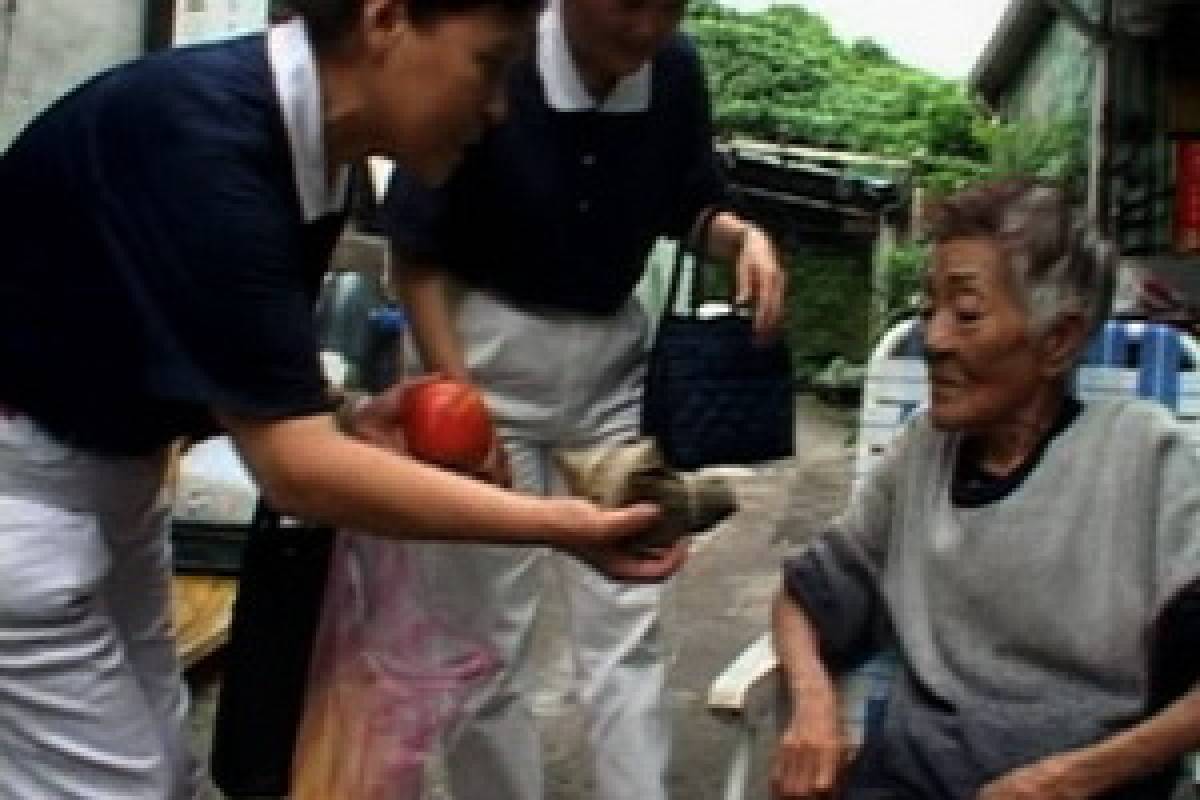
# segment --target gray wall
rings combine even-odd
[[[6,148],[13,138],[40,110],[81,81],[103,68],[140,55],[144,39],[144,0],[0,0],[0,149]]]
[[[1001,103],[1003,116],[1010,120],[1019,119],[1052,120],[1068,117],[1090,108],[1094,78],[1094,54],[1088,41],[1062,15],[1056,15],[1054,20],[1020,72],[1019,76]]]

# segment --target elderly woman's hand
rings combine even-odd
[[[776,800],[820,800],[837,797],[843,772],[853,753],[844,735],[835,710],[830,712],[802,714],[795,718],[780,737],[771,765],[770,782],[772,797]]]
[[[761,339],[769,338],[777,333],[783,319],[787,280],[774,245],[762,230],[752,225],[746,225],[741,238],[741,244],[736,258],[737,304],[752,304],[755,310],[754,329],[757,336]]]
[[[1087,786],[1086,776],[1076,769],[1069,754],[1050,757],[1010,772],[984,786],[978,796],[978,800],[1083,800],[1095,796],[1096,792]]]

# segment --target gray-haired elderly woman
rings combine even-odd
[[[787,564],[774,612],[774,637],[795,708],[777,749],[771,780],[777,797],[908,798],[930,800],[941,798],[1166,798],[1182,754],[1200,744],[1200,694],[1189,686],[1163,700],[1150,661],[1160,622],[1200,573],[1200,464],[1195,447],[1164,410],[1129,399],[1082,405],[1070,394],[1069,376],[1091,332],[1107,315],[1114,262],[1111,248],[1075,222],[1061,192],[1025,179],[971,188],[945,201],[932,215],[933,256],[927,282],[926,351],[931,383],[931,405],[912,420],[878,469],[869,475],[833,528]],[[879,645],[881,629],[895,645],[901,665],[883,719],[851,760],[838,720],[834,675]]]

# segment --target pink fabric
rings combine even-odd
[[[297,740],[291,797],[296,800],[336,797],[346,800],[419,800],[425,761],[440,737],[456,722],[469,690],[495,673],[499,659],[489,646],[454,628],[435,606],[436,595],[424,578],[417,545],[342,532],[335,546],[310,672],[306,706]]]

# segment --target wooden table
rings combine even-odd
[[[237,581],[233,578],[176,575],[173,580],[172,595],[174,630],[178,649],[184,668],[188,668],[220,649],[228,640],[234,602],[237,590]]]

